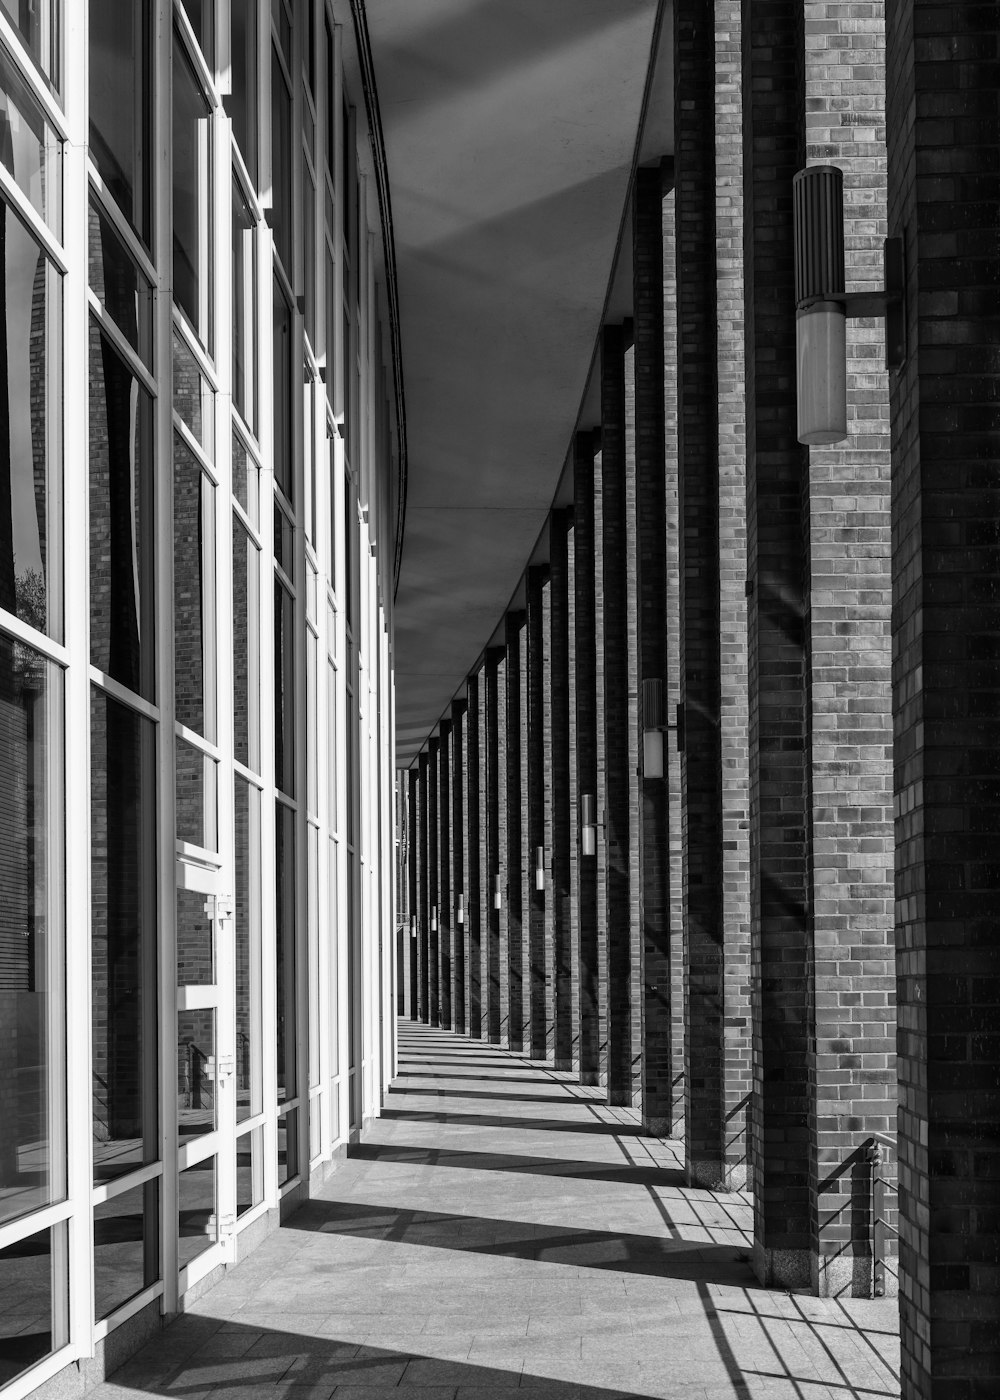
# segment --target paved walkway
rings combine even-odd
[[[331,1179],[321,1199],[313,1200],[201,1301],[93,1394],[93,1400],[161,1396],[187,1400],[243,1396],[269,1400],[378,1400],[382,1395],[423,1400],[614,1400],[618,1397],[674,1397],[678,1400],[877,1400],[898,1395],[896,1310],[893,1302],[843,1302],[765,1291],[755,1285],[746,1261],[751,1210],[744,1198],[685,1188],[673,1145],[640,1135],[634,1112],[606,1107],[597,1090],[581,1087],[543,1064],[450,1033],[403,1023],[400,1071],[377,1129]]]

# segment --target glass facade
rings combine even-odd
[[[347,728],[345,599],[392,588],[380,575],[390,544],[347,580],[345,531],[357,528],[359,462],[346,463],[342,403],[389,415],[380,380],[338,349],[346,313],[354,334],[380,314],[376,288],[361,297],[350,278],[338,184],[357,188],[355,121],[340,70],[341,0],[174,0],[163,15],[148,1],[91,0],[84,13],[64,0],[0,1],[0,242],[7,399],[0,406],[0,1278],[0,1392],[16,1400],[144,1309],[174,1313],[184,1292],[235,1256],[238,1231],[273,1218],[283,1197],[308,1193],[310,1174],[345,1146],[350,1119],[376,1112],[373,1096],[352,1116],[337,1038],[346,1020],[368,1027],[361,1057],[373,1066],[382,1052],[378,1008],[364,1004],[360,966],[348,958],[346,891],[365,852],[360,831],[347,846]],[[366,480],[388,482],[389,459],[369,465]],[[391,869],[379,918],[391,917]]]

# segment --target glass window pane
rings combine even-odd
[[[257,629],[259,582],[259,553],[241,520],[234,515],[233,524],[234,728],[235,757],[255,771],[259,769],[259,713]]]
[[[233,494],[243,509],[252,525],[258,527],[259,480],[259,468],[238,435],[234,433],[232,450]]]
[[[298,1119],[298,1109],[291,1109],[278,1120],[278,1185],[283,1185],[298,1175],[298,1148],[297,1141]]]
[[[188,742],[178,737],[176,743],[176,835],[178,840],[188,842],[207,850],[216,850],[218,841],[217,820],[217,797],[218,765],[216,761]]]
[[[275,283],[273,307],[273,439],[275,480],[289,502],[293,501],[291,464],[292,398],[292,322],[291,311],[279,286]]]
[[[215,1244],[218,1238],[217,1195],[217,1158],[210,1157],[179,1173],[178,1184],[178,1263],[181,1268]]]
[[[178,1128],[181,1139],[185,1140],[214,1130],[216,1126],[216,1034],[214,1009],[201,1009],[178,1013],[177,1061],[178,1075]]]
[[[177,721],[212,740],[215,736],[214,674],[215,670],[215,564],[215,489],[191,451],[178,436],[174,438],[174,529],[175,551],[174,590],[175,618],[175,700]]]
[[[122,1193],[94,1207],[94,1257],[95,1317],[99,1321],[159,1279],[159,1180],[152,1180]]]
[[[197,891],[177,889],[176,943],[177,955],[177,982],[179,986],[213,984],[215,979],[214,946],[214,909],[212,896]]]
[[[89,12],[90,112],[90,153],[106,189],[148,247],[151,243],[152,142],[151,138],[152,86],[151,82],[149,0],[136,0],[125,6],[118,0],[90,0]]]
[[[294,553],[293,549],[294,527],[280,504],[275,500],[274,511],[273,545],[275,561],[290,580],[294,579]]]
[[[294,649],[294,600],[286,588],[276,578],[275,583],[274,618],[275,638],[274,644],[275,728],[275,778],[277,786],[289,797],[295,797]]]
[[[173,338],[173,407],[210,459],[214,458],[214,394],[208,382],[201,373],[197,361],[180,334],[175,330]]]
[[[287,274],[291,275],[292,165],[292,98],[276,48],[272,50],[271,78],[272,120],[272,198],[271,221],[275,250]]]
[[[90,205],[89,232],[89,284],[108,315],[148,368],[152,370],[152,330],[153,294],[151,285],[141,272],[105,213],[93,199]]]
[[[183,5],[209,71],[214,71],[215,57],[215,0],[183,0]]]
[[[4,425],[0,430],[0,449],[6,459],[0,480],[0,607],[42,632],[61,638],[60,428],[61,396],[58,366],[61,350],[61,280],[42,250],[11,209],[0,198],[0,233],[4,243],[3,282],[6,369]]]
[[[256,269],[254,223],[246,201],[234,183],[232,223],[233,265],[233,397],[235,405],[252,431],[257,432],[256,313]]]
[[[175,34],[173,57],[173,108],[172,131],[173,175],[173,289],[175,303],[184,313],[203,344],[210,350],[212,342],[211,252],[211,130],[210,109],[179,37]]]
[[[62,728],[62,671],[30,648],[0,632],[0,884],[0,1221],[10,1220],[65,1196],[65,1119],[62,868],[63,793],[57,784]]]
[[[44,1358],[67,1343],[68,1290],[66,1224],[61,1224],[0,1250],[0,1388]]]
[[[295,881],[295,813],[279,801],[276,805],[276,951],[277,1079],[279,1103],[296,1095],[295,1022],[296,960]]]
[[[258,89],[257,66],[257,0],[231,0],[231,25],[232,98],[229,107],[234,134],[255,189],[259,179],[257,155],[258,143],[257,127],[258,117],[257,94]]]
[[[93,1095],[95,1180],[107,1180],[158,1159],[156,1007],[155,725],[94,688],[91,709],[92,864],[91,868]]]
[[[0,159],[36,211],[57,235],[61,237],[61,172],[62,144],[45,115],[4,50],[0,47]]]
[[[238,775],[235,780],[235,887],[234,920],[236,979],[236,1060],[237,1122],[262,1111],[260,1016],[260,793]]]
[[[96,667],[135,692],[152,700],[154,653],[152,426],[152,400],[95,322],[90,325],[90,510],[91,660]]]
[[[263,1171],[263,1128],[256,1128],[237,1138],[237,1217],[242,1216],[262,1202],[264,1194]]]
[[[319,814],[319,778],[316,745],[318,730],[317,702],[318,662],[318,640],[313,632],[306,630],[307,692],[307,744],[310,750],[307,759],[307,810],[316,818]]]
[[[316,213],[316,193],[314,181],[307,165],[303,160],[303,179],[302,184],[304,196],[302,213],[303,231],[304,305],[304,322],[306,335],[313,350],[317,350],[316,333],[316,277],[315,273],[316,239],[315,221]]]

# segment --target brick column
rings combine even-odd
[[[406,772],[407,792],[407,823],[408,833],[407,862],[408,902],[410,917],[404,936],[407,948],[408,998],[410,1020],[419,1020],[418,941],[414,934],[419,918],[418,858],[419,854],[418,769],[412,768]]]
[[[546,1017],[545,891],[536,890],[534,874],[536,849],[544,846],[544,795],[546,754],[544,732],[544,683],[543,594],[546,571],[541,565],[528,568],[526,581],[527,723],[527,779],[526,801],[527,823],[527,859],[521,871],[526,891],[530,985],[529,1038],[525,1047],[533,1058],[545,1058],[547,1048]]]
[[[633,199],[633,285],[636,484],[633,546],[636,559],[637,672],[640,688],[648,680],[658,681],[666,702],[666,511],[664,441],[664,406],[662,184],[660,168],[638,170]],[[644,1127],[659,1136],[670,1131],[672,1081],[670,975],[668,788],[665,762],[663,776],[651,777],[642,770],[639,813],[639,872],[642,998],[641,1039],[641,1103]],[[640,711],[640,723],[645,727],[650,717]]]
[[[451,885],[453,988],[453,1027],[460,1032],[467,1032],[467,936],[468,930],[467,851],[467,826],[465,817],[467,801],[467,703],[463,700],[452,703],[452,840]],[[462,918],[460,923],[458,908],[460,894],[462,901]]]
[[[569,1037],[572,1072],[580,1074],[580,852],[577,721],[576,630],[576,575],[573,512],[571,507],[566,510],[567,528],[566,557],[567,591],[566,603],[567,649],[567,711],[569,767],[568,772],[568,845],[569,895],[566,911],[568,922],[566,934],[570,972],[570,1022]]]
[[[572,1070],[574,1055],[573,976],[571,904],[571,712],[569,587],[569,548],[570,511],[558,510],[550,517],[550,659],[548,678],[550,721],[550,772],[551,791],[549,831],[550,853],[550,904],[552,924],[553,956],[552,980],[553,1030],[552,1052],[555,1069]]]
[[[896,846],[896,931],[899,1038],[900,1302],[903,1400],[977,1399],[1000,1393],[1000,1005],[997,753],[1000,749],[1000,673],[997,668],[1000,583],[1000,493],[997,486],[997,308],[1000,303],[1000,266],[997,259],[997,54],[1000,49],[1000,11],[995,7],[890,2],[887,7],[889,232],[905,237],[907,358],[891,383]]]
[[[436,736],[428,740],[427,792],[428,857],[428,998],[429,1024],[436,1027],[441,1024],[440,969],[440,850],[441,843],[440,820],[440,739]],[[432,918],[437,924],[437,930],[432,925]]]
[[[417,874],[417,903],[416,907],[418,928],[417,949],[418,979],[418,1012],[420,1021],[427,1024],[430,1018],[429,977],[429,882],[428,859],[429,844],[428,831],[428,792],[427,788],[429,759],[427,752],[422,752],[418,760],[417,797],[417,822],[416,835],[418,851]]]
[[[573,537],[574,585],[574,649],[576,741],[574,750],[578,802],[585,795],[594,797],[595,816],[598,806],[597,655],[595,572],[595,483],[593,434],[579,432],[574,439],[574,526]],[[598,910],[598,857],[582,854],[578,843],[579,881],[577,941],[579,948],[579,1064],[581,1083],[594,1086],[600,1082],[601,1059]]]
[[[452,903],[451,864],[453,847],[451,778],[452,774],[452,724],[450,720],[441,720],[439,728],[438,775],[439,856],[438,913],[438,943],[439,959],[438,972],[440,1023],[443,1028],[452,1028],[452,948],[451,925]]]
[[[489,874],[487,890],[487,949],[484,970],[485,1029],[490,1043],[500,1044],[501,1035],[501,981],[500,942],[501,912],[494,907],[494,880],[499,877],[501,892],[506,888],[506,859],[502,852],[501,837],[500,709],[499,678],[503,657],[503,648],[488,648],[484,670],[485,689],[486,806],[487,810],[487,858]]]
[[[468,1034],[477,1038],[482,1037],[482,931],[488,927],[489,880],[485,871],[486,845],[483,817],[485,794],[483,775],[483,744],[484,710],[482,690],[482,671],[469,677],[466,732],[467,738],[467,768],[468,780],[466,814],[468,839],[467,856],[467,986]]]
[[[522,755],[521,714],[521,656],[524,613],[508,612],[505,618],[505,707],[507,736],[505,780],[506,785],[507,817],[504,836],[508,874],[507,906],[508,956],[504,974],[508,984],[508,1031],[510,1049],[525,1049],[523,1030],[525,1015],[525,970],[523,954],[523,891],[520,876],[522,860],[522,818],[523,798],[521,777]]]
[[[603,690],[605,859],[608,978],[608,1102],[631,1105],[633,1101],[630,892],[629,656],[628,639],[629,615],[627,580],[628,524],[626,502],[624,340],[621,326],[604,326],[601,339],[601,554],[603,618]]]

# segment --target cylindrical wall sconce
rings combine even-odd
[[[808,445],[825,445],[847,439],[846,316],[842,170],[833,166],[812,166],[797,173],[793,180],[798,441]]]
[[[544,847],[539,846],[535,848],[535,887],[536,891],[544,891],[545,887],[545,858]]]
[[[438,928],[437,915],[437,905],[431,905],[430,922],[430,932],[436,932]]]
[[[643,750],[643,777],[647,779],[662,779],[664,772],[664,753],[663,730],[664,722],[663,699],[663,680],[658,678],[642,680],[642,728]]]
[[[465,918],[464,892],[460,890],[457,895],[456,914],[456,922],[461,925],[464,924]]]
[[[494,884],[493,905],[494,909],[499,910],[502,906],[502,896],[501,877],[499,873],[494,876]]]
[[[417,935],[417,922],[415,916],[411,916],[410,925],[410,934],[411,938],[416,939]]]
[[[596,803],[594,794],[582,794],[580,800],[580,817],[581,851],[584,856],[596,856]]]

